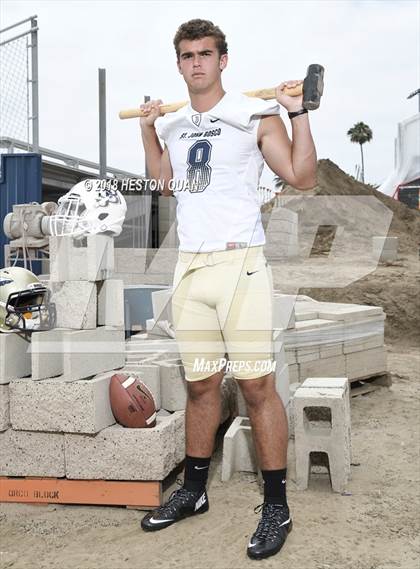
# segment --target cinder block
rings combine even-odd
[[[281,368],[276,369],[276,389],[283,403],[285,409],[287,409],[289,404],[289,378],[288,365],[284,364]]]
[[[26,338],[22,335],[12,332],[7,333],[0,333],[0,384],[7,384],[13,379],[30,376],[31,372],[31,346],[30,339]]]
[[[110,371],[124,366],[125,362],[125,351],[124,330],[105,326],[90,330],[64,332],[63,377],[66,381],[73,381],[86,378],[106,371]]]
[[[349,383],[348,378],[330,377],[319,377],[315,378],[307,378],[301,385],[302,388],[328,388],[343,389],[347,396],[350,397],[349,388]]]
[[[146,331],[148,335],[149,338],[152,338],[167,337],[167,333],[160,327],[156,325],[156,323],[155,319],[151,318],[146,320]]]
[[[115,279],[110,279],[98,282],[97,287],[98,291],[97,304],[97,322],[98,326],[111,326],[124,328],[124,284],[123,280]]]
[[[9,408],[10,410],[9,395],[9,384],[0,384],[0,431],[6,431],[10,426],[10,415]]]
[[[350,477],[351,450],[350,429],[350,408],[348,396],[343,388],[302,387],[296,390],[294,397],[294,423],[296,466],[296,477],[298,489],[303,490],[308,487],[311,465],[310,453],[324,453],[328,455],[329,471],[333,491],[338,492],[344,491]],[[324,415],[325,410],[329,410],[330,420],[325,420]]]
[[[288,364],[289,382],[290,384],[299,382],[300,377],[299,374],[299,364]]]
[[[252,436],[252,429],[249,418],[238,416],[234,420],[225,434],[223,441],[222,476],[221,478],[223,482],[228,481],[236,471],[258,472],[258,463]]]
[[[387,371],[387,355],[385,347],[379,347],[358,352],[345,354],[345,375],[351,380],[370,376],[383,373]]]
[[[344,355],[339,355],[328,358],[321,358],[317,360],[299,364],[299,380],[302,381],[310,377],[340,377],[347,376],[346,371],[346,363]]]
[[[343,346],[343,350],[344,354],[355,352],[364,351],[366,350],[384,346],[384,334],[382,333],[380,334],[374,334],[374,335],[361,338],[357,338],[350,340],[346,339]]]
[[[373,237],[372,238],[372,246],[375,248],[383,248],[396,249],[398,246],[399,241],[398,237],[375,236]]]
[[[37,380],[55,377],[63,374],[63,352],[64,348],[63,341],[63,337],[66,330],[55,328],[54,329],[37,332],[33,332],[31,336],[32,380]]]
[[[51,281],[66,281],[71,280],[93,281],[104,280],[112,276],[114,269],[114,241],[112,236],[101,234],[90,235],[80,240],[76,240],[71,236],[50,236],[49,240],[50,258],[50,277]]]
[[[397,251],[393,251],[388,249],[383,249],[380,253],[379,261],[382,262],[386,262],[390,263],[396,261],[398,257],[398,255]]]
[[[169,321],[165,320],[161,320],[157,322],[153,319],[146,319],[146,330],[149,338],[151,339],[156,338],[154,339],[162,338],[175,337],[175,332]]]
[[[158,364],[160,372],[161,407],[169,411],[176,411],[185,409],[187,400],[187,383],[185,379],[184,367],[181,360],[174,359],[176,360],[159,361]]]
[[[283,339],[283,335],[278,333],[277,331],[274,331],[273,338],[273,352],[276,369],[280,369],[287,363],[286,356],[286,351]]]
[[[295,320],[301,322],[299,321],[309,320],[313,320],[318,318],[318,312],[314,311],[308,312],[299,312],[295,311]]]
[[[157,359],[180,358],[178,344],[175,339],[164,338],[160,339],[150,339],[144,338],[144,334],[140,334],[139,336],[132,336],[130,340],[125,343],[127,357],[132,354],[136,358],[141,358],[154,357]]]
[[[111,410],[109,398],[109,383],[113,372],[108,372],[87,380],[82,380],[67,382],[60,378],[46,379],[42,381],[35,381],[22,379],[12,381],[10,385],[10,412],[12,428],[16,430],[77,433],[94,434],[116,422]]]
[[[283,231],[281,230],[271,231],[267,240],[270,245],[277,245],[281,246],[295,244],[298,242],[298,237],[297,226],[286,226],[282,227]],[[295,228],[295,230],[288,231],[289,227],[290,229]]]
[[[296,353],[296,349],[292,347],[288,346],[287,346],[285,351],[286,363],[291,364],[297,364]]]
[[[0,433],[0,476],[32,476],[61,477],[65,476],[64,434],[60,433],[52,433],[20,431],[9,429]]]
[[[51,301],[55,304],[57,315],[57,327],[79,330],[90,329],[95,329],[97,322],[97,287],[95,282],[91,281],[71,280],[63,282],[50,281],[48,285],[51,291]]]
[[[162,320],[166,320],[173,324],[172,307],[171,301],[173,292],[172,288],[153,291],[151,296],[152,298],[153,316],[156,321]]]
[[[65,434],[66,470],[66,477],[72,479],[143,480],[163,480],[185,457],[185,411],[178,411],[166,417],[158,416],[156,426],[152,428],[135,429],[131,428],[125,428],[117,424],[103,430],[95,436],[70,434]]]
[[[314,361],[320,359],[320,350],[319,346],[312,346],[308,347],[300,347],[296,348],[296,359],[297,363],[301,363]]]
[[[330,319],[324,319],[320,317],[316,319],[310,320],[300,321],[295,323],[295,329],[298,331],[304,331],[315,330],[326,327],[330,325],[336,323]]]
[[[372,237],[372,251],[375,257],[379,257],[379,261],[384,262],[392,262],[396,260],[398,255],[398,237]]]
[[[323,319],[335,321],[354,322],[366,319],[375,316],[379,316],[383,315],[383,311],[382,307],[355,305],[349,305],[344,307],[339,307],[331,309],[326,309],[320,308],[318,313],[320,319]]]
[[[294,396],[297,389],[301,387],[301,383],[295,382],[290,384],[289,389],[289,395],[288,418],[288,432],[289,438],[294,439]]]
[[[290,329],[295,327],[295,314],[294,307],[296,299],[296,295],[290,295],[275,293],[273,295],[273,329]]]
[[[223,379],[220,389],[221,389],[222,410],[221,415],[221,419],[220,424],[224,423],[229,417],[236,413],[236,403],[238,387],[236,380],[232,376],[226,375]]]
[[[323,358],[327,358],[340,355],[343,354],[343,344],[341,341],[340,343],[334,344],[333,345],[323,344],[320,345],[320,357]]]

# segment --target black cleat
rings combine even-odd
[[[205,513],[209,508],[208,496],[206,490],[200,491],[190,491],[182,487],[173,492],[166,503],[154,510],[148,513],[141,521],[141,526],[144,531],[156,531],[165,528],[182,519],[197,514]]]
[[[283,505],[267,503],[263,503],[255,508],[253,512],[257,513],[262,510],[262,516],[257,528],[250,541],[247,548],[247,555],[253,559],[260,559],[268,557],[277,553],[282,547],[286,539],[288,534],[292,529],[292,521],[288,507]]]

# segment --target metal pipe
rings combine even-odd
[[[37,18],[37,15],[33,15],[35,16],[29,17],[8,27],[1,30],[0,29],[0,33],[2,33],[20,25],[27,22],[27,21],[31,21],[35,18]]]
[[[106,69],[100,68],[98,70],[99,96],[99,170],[100,178],[106,178],[107,167],[106,163],[107,159],[106,153],[107,149],[106,144]]]
[[[32,76],[31,80],[32,90],[32,138],[33,152],[39,153],[39,107],[38,86],[39,82],[38,77],[38,45],[37,30],[38,30],[36,17],[31,18],[33,26],[31,30],[31,47],[32,51],[31,56],[31,70]]]

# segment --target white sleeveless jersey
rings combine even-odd
[[[240,94],[227,93],[209,112],[198,113],[189,104],[176,112],[157,119],[156,130],[167,146],[173,173],[173,193],[177,200],[177,211],[179,250],[190,252],[206,252],[261,245],[265,244],[265,237],[261,219],[260,204],[257,191],[264,163],[263,157],[257,145],[257,133],[261,115],[279,114],[279,105]]]

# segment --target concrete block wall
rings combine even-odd
[[[102,372],[116,369],[125,365],[125,347],[124,330],[108,326],[103,326],[92,330],[87,330],[69,331],[64,334],[63,351],[63,376],[66,381],[73,381],[91,376]]]
[[[95,281],[104,280],[111,277],[114,271],[114,237],[101,234],[89,235],[81,240],[77,240],[70,236],[49,236],[50,263],[50,281],[62,282],[78,280],[85,281]]]
[[[9,384],[0,384],[0,432],[7,430],[10,426],[10,409]]]
[[[111,326],[119,328],[124,328],[124,282],[120,279],[108,279],[97,283],[97,326]]]
[[[0,476],[34,476],[57,477],[65,477],[64,435],[61,433],[54,433],[19,431],[10,428],[0,433],[0,446],[1,450],[0,463]]]
[[[55,377],[63,374],[63,346],[64,334],[68,331],[64,329],[55,328],[47,331],[33,332],[31,336],[31,367],[32,371],[31,376],[32,380],[37,380]]]
[[[50,281],[46,284],[51,291],[51,301],[55,304],[57,317],[56,327],[79,330],[86,329],[95,329],[97,325],[97,285],[95,281],[74,280],[62,282]]]
[[[11,425],[14,430],[94,434],[116,423],[112,413],[109,400],[109,385],[112,371],[89,379],[67,382],[61,378],[54,378],[37,381],[22,379],[10,382],[10,415]]]
[[[8,384],[11,380],[16,378],[27,377],[31,375],[31,344],[29,339],[11,331],[10,333],[0,333],[0,384]]]
[[[125,480],[163,480],[181,461],[185,456],[185,411],[179,411],[165,417],[158,416],[156,427],[148,429],[127,429],[117,424],[107,428],[94,436],[71,434],[65,434],[66,476],[71,479],[102,479]]]

